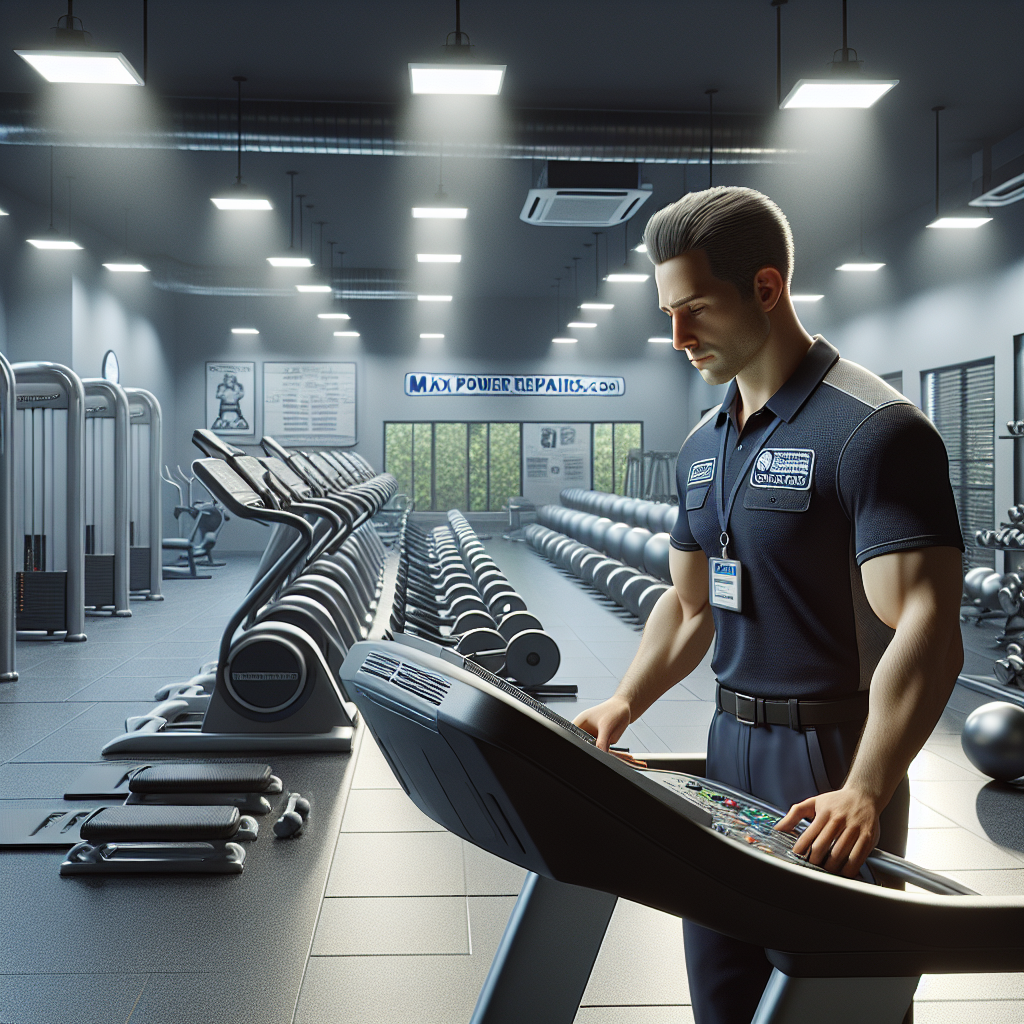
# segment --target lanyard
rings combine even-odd
[[[732,420],[728,416],[722,431],[715,483],[716,508],[721,529],[720,541],[723,559],[728,558],[728,546],[730,542],[728,531],[728,524],[732,509],[739,490],[751,466],[777,428],[783,421],[781,417],[777,417],[762,439],[760,444],[748,457],[736,479],[726,504],[724,490],[726,444]]]

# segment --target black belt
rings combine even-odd
[[[868,691],[863,691],[852,697],[829,701],[789,700],[777,700],[752,697],[725,688],[717,684],[716,701],[718,709],[734,716],[742,723],[754,726],[767,724],[787,726],[795,730],[803,728],[862,720],[868,715]]]

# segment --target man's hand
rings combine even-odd
[[[817,795],[792,806],[786,815],[774,826],[777,831],[791,831],[803,817],[812,821],[794,845],[793,852],[828,871],[850,877],[856,876],[867,858],[877,844],[880,833],[879,815],[881,810],[869,796],[856,790],[845,788]]]
[[[605,751],[622,736],[631,721],[630,705],[621,697],[613,696],[600,704],[583,712],[574,720],[574,724],[595,737],[599,748]]]

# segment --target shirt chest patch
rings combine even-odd
[[[793,490],[809,490],[812,482],[815,451],[808,449],[792,449],[766,448],[759,453],[752,468],[749,482],[751,486],[763,488],[779,488]]]
[[[716,461],[715,457],[693,463],[690,468],[687,479],[687,487],[709,483],[714,477]]]

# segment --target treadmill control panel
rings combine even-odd
[[[773,825],[784,815],[744,793],[719,783],[683,773],[642,769],[640,773],[675,793],[690,803],[709,813],[712,819],[711,829],[733,840],[782,860],[818,871],[825,870],[792,853],[798,834],[774,831]]]

